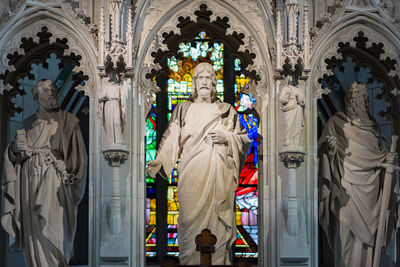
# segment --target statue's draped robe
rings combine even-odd
[[[298,145],[300,142],[300,138],[302,131],[304,127],[304,111],[303,107],[304,103],[304,96],[296,96],[296,94],[301,94],[301,90],[293,86],[285,86],[282,90],[280,97],[282,113],[282,117],[283,127],[285,130],[285,145]],[[288,93],[290,95],[285,95]]]
[[[186,102],[177,105],[172,115],[169,126],[164,135],[156,158],[162,162],[163,168],[161,172],[165,176],[169,175],[177,161],[180,157],[180,162],[177,169],[179,174],[178,189],[179,210],[178,227],[178,236],[180,251],[179,256],[181,264],[200,264],[200,254],[196,251],[195,238],[203,229],[208,228],[217,238],[216,251],[213,255],[213,264],[226,264],[230,263],[232,245],[236,239],[236,227],[234,197],[238,182],[238,178],[250,145],[250,141],[240,123],[236,112],[228,103],[194,103]],[[209,133],[214,131],[223,131],[227,136],[229,144],[213,144]]]
[[[123,102],[123,96],[120,92],[124,89],[119,85],[107,85],[105,95],[106,100],[103,105],[103,118],[104,128],[107,135],[107,139],[109,143],[119,144],[123,143],[123,138],[122,134],[124,130],[125,125],[124,121],[125,121]]]
[[[85,147],[76,116],[59,109],[59,111],[41,115],[37,113],[24,122],[29,147],[33,152],[28,158],[22,159],[20,154],[15,155],[9,146],[5,153],[5,176],[3,177],[2,188],[4,192],[4,206],[1,223],[6,232],[12,236],[15,241],[11,248],[23,247],[28,267],[56,267],[67,266],[73,252],[73,240],[76,229],[77,206],[83,196],[86,176],[85,169],[86,156]],[[69,174],[75,175],[76,181],[75,185],[65,185],[59,172],[55,169],[54,159],[59,159],[64,161]]]
[[[334,250],[335,266],[364,267],[372,266],[373,250],[379,217],[381,200],[381,178],[383,173],[382,169],[377,166],[385,161],[386,153],[381,148],[379,136],[373,124],[365,125],[348,121],[344,113],[336,113],[328,122],[319,141],[319,198],[320,222],[327,235],[330,246]],[[328,134],[337,138],[336,147],[333,151],[328,149],[327,140]],[[389,222],[389,228],[393,227],[393,223]]]

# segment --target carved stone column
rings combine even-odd
[[[298,234],[299,230],[298,208],[298,204],[296,190],[296,170],[304,160],[305,153],[300,151],[285,151],[280,153],[281,161],[284,163],[285,167],[289,169],[289,173],[288,182],[289,186],[288,193],[288,208],[287,206],[288,213],[286,222],[286,226],[289,234],[294,236]]]
[[[122,163],[127,159],[129,152],[125,150],[111,149],[103,151],[103,153],[105,158],[109,163],[112,167],[112,196],[111,211],[111,215],[108,222],[112,234],[118,234],[121,230],[121,224],[122,220],[121,215],[121,207],[120,184],[120,174],[119,170]]]
[[[283,214],[281,214],[282,230],[280,243],[281,251],[280,257],[282,262],[281,266],[290,266],[294,264],[304,265],[307,266],[309,258],[309,246],[307,242],[306,218],[305,217],[303,203],[297,196],[297,171],[304,159],[305,153],[300,145],[298,150],[294,149],[290,151],[288,150],[280,152],[280,158],[289,172],[288,179],[288,191],[287,210],[286,221]]]
[[[299,0],[288,0],[282,6],[282,10],[277,10],[276,37],[276,72],[277,90],[279,97],[276,108],[281,110],[282,117],[280,130],[285,134],[277,139],[283,143],[279,155],[285,167],[280,169],[281,173],[278,177],[279,189],[278,193],[282,196],[279,201],[278,229],[279,235],[279,266],[309,266],[315,263],[311,261],[313,256],[310,250],[315,244],[309,242],[313,233],[306,224],[313,217],[310,213],[313,204],[310,200],[313,196],[311,191],[307,189],[307,172],[304,168],[298,169],[305,160],[306,154],[303,145],[307,143],[307,132],[304,136],[305,108],[309,103],[307,97],[305,85],[310,71],[310,36],[308,32],[308,5],[299,5]],[[305,167],[309,168],[309,162],[305,162]],[[280,186],[281,179],[285,182]]]

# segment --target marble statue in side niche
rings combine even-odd
[[[304,93],[302,89],[292,85],[288,84],[287,86],[283,87],[280,93],[279,97],[280,107],[282,111],[282,117],[283,127],[285,132],[284,139],[284,147],[289,147],[295,145],[300,145],[300,139],[304,126],[304,110],[305,102]]]
[[[5,197],[1,220],[1,224],[5,231],[14,238],[14,242],[11,246],[12,249],[23,248],[27,266],[36,267],[67,267],[73,252],[73,243],[76,227],[77,207],[84,194],[86,175],[86,156],[85,147],[79,126],[79,120],[73,115],[60,109],[55,96],[57,92],[51,80],[40,80],[32,90],[33,97],[39,104],[39,110],[33,115],[24,121],[24,128],[17,131],[16,139],[6,149],[4,166],[5,174],[3,178],[2,187]]]
[[[383,163],[395,163],[398,153],[389,153],[384,150],[382,141],[374,121],[368,111],[368,93],[364,84],[353,82],[345,94],[345,112],[339,112],[329,119],[318,144],[319,164],[318,182],[319,186],[319,221],[327,236],[330,245],[334,253],[335,266],[362,267],[371,267],[372,263],[381,203],[381,184],[385,170],[379,167]],[[389,213],[388,224],[387,244],[393,237],[394,220],[393,213]],[[396,198],[394,194],[390,204],[390,210],[394,213]]]
[[[123,85],[117,83],[107,82],[103,85],[103,89],[104,95],[99,100],[101,107],[102,114],[103,120],[103,124],[106,135],[106,141],[108,145],[117,144],[123,144],[124,142],[123,138],[124,134],[125,126],[125,89]]]
[[[217,98],[216,83],[216,76],[211,63],[201,63],[194,69],[193,82],[193,93],[190,98],[190,102],[181,103],[176,106],[173,112],[168,129],[164,134],[155,160],[148,163],[147,173],[154,178],[158,172],[167,179],[178,159],[180,159],[178,166],[179,179],[178,186],[179,213],[178,224],[178,232],[180,247],[180,263],[186,265],[200,264],[200,254],[196,250],[194,239],[203,229],[208,228],[217,238],[216,250],[212,258],[214,264],[231,264],[231,248],[236,238],[236,223],[234,199],[240,173],[250,146],[250,140],[242,127],[235,110],[231,105],[222,102]]]

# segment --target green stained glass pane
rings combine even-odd
[[[146,174],[146,256],[150,258],[156,257],[156,226],[155,228],[156,221],[155,217],[156,217],[155,187],[155,179],[150,177]],[[146,163],[151,160],[154,160],[156,155],[156,114],[152,111],[150,115],[146,122],[146,134],[145,138],[146,146]],[[154,103],[153,110],[154,110],[155,105]]]
[[[177,61],[175,57],[172,57],[167,59],[167,63],[169,67],[172,71],[177,72],[179,70],[179,66],[177,65]]]
[[[146,183],[155,183],[155,179],[151,177],[147,176],[146,179]]]
[[[241,67],[240,66],[241,62],[239,58],[236,58],[234,61],[234,70],[237,71],[241,71]]]

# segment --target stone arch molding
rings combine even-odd
[[[18,54],[23,55],[25,51],[20,47],[22,38],[33,38],[33,41],[38,42],[39,38],[36,34],[41,31],[42,27],[46,27],[51,34],[50,43],[55,43],[57,38],[61,39],[65,38],[69,41],[67,44],[69,48],[64,50],[64,55],[68,55],[74,53],[81,56],[80,66],[75,66],[73,71],[77,72],[81,71],[89,77],[84,86],[79,85],[75,88],[83,92],[92,98],[97,96],[96,88],[99,83],[98,76],[96,71],[97,61],[95,42],[90,33],[83,22],[76,23],[78,21],[73,15],[73,11],[70,7],[63,3],[57,3],[53,4],[36,1],[31,1],[28,3],[24,3],[20,8],[17,14],[5,24],[0,32],[0,73],[4,73],[6,70],[13,71],[13,66],[9,66],[7,55],[17,52]],[[5,85],[0,81],[0,95],[6,90],[12,89],[9,85]]]
[[[369,39],[366,44],[367,47],[371,46],[373,42],[378,43],[383,43],[384,45],[383,49],[385,52],[380,55],[380,59],[385,59],[387,56],[393,59],[397,59],[400,49],[400,38],[394,35],[392,31],[378,20],[366,17],[353,17],[344,21],[340,20],[334,25],[316,42],[312,52],[312,58],[311,62],[312,70],[310,77],[310,85],[312,90],[311,95],[312,99],[316,100],[324,94],[330,93],[329,89],[323,89],[318,81],[325,74],[329,75],[333,74],[331,70],[327,70],[327,63],[324,61],[334,56],[339,59],[342,59],[342,55],[337,52],[339,42],[349,42],[351,47],[356,47],[356,42],[353,38],[358,36],[358,32],[364,32],[364,36]],[[400,63],[398,60],[396,67],[396,71],[399,72],[400,68]],[[396,72],[392,71],[389,75],[394,76]]]
[[[161,69],[160,64],[154,65],[154,58],[150,55],[160,49],[164,51],[169,50],[163,42],[162,34],[172,32],[176,34],[180,34],[179,23],[178,17],[189,17],[192,21],[196,21],[197,17],[194,13],[198,10],[201,4],[207,5],[207,9],[211,11],[210,22],[216,21],[218,17],[222,18],[225,17],[229,18],[229,27],[226,34],[232,34],[235,30],[238,34],[243,33],[245,34],[244,44],[240,46],[239,51],[243,51],[247,49],[256,55],[253,65],[249,66],[246,70],[250,71],[255,70],[261,79],[252,93],[256,95],[257,99],[264,107],[268,101],[269,88],[273,80],[273,66],[271,57],[274,40],[274,26],[270,23],[274,21],[269,13],[271,9],[264,6],[260,1],[256,0],[244,1],[240,0],[228,1],[224,0],[218,1],[187,1],[174,0],[170,1],[161,1],[157,2],[153,1],[142,11],[146,22],[140,38],[141,42],[138,46],[138,55],[136,72],[135,76],[138,80],[140,95],[145,98],[145,110],[149,110],[148,95],[158,91],[159,90],[147,81],[145,72],[152,69]],[[250,17],[250,12],[254,12],[255,11]]]

